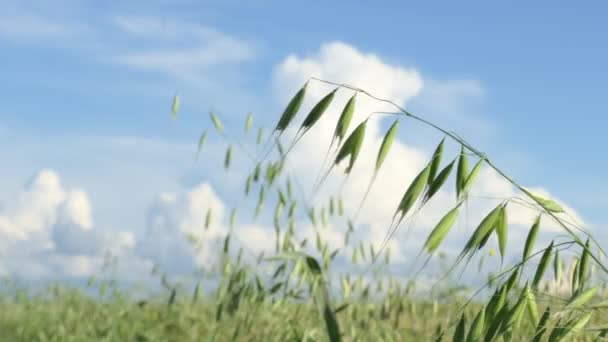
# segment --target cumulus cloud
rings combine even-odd
[[[9,204],[0,214],[0,270],[4,273],[26,278],[67,277],[79,276],[84,277],[89,276],[101,266],[105,252],[110,252],[116,255],[126,253],[134,247],[135,239],[131,232],[110,232],[95,230],[93,224],[91,206],[87,193],[79,189],[66,189],[55,171],[46,169],[39,171],[17,196],[17,200]]]
[[[225,205],[211,185],[207,183],[171,193],[162,193],[150,203],[146,216],[144,233],[136,237],[132,230],[120,231],[95,227],[92,215],[92,205],[85,190],[65,188],[57,172],[47,169],[39,172],[28,182],[17,196],[17,200],[0,212],[0,274],[31,280],[44,280],[87,277],[101,272],[108,255],[118,258],[120,271],[118,275],[121,280],[143,279],[154,264],[170,275],[186,275],[198,269],[213,266],[229,229],[226,224]],[[247,253],[254,255],[272,248],[273,239],[268,239],[269,228],[250,223],[239,226],[233,240],[245,248]],[[211,225],[205,230],[206,211],[211,210]]]
[[[206,269],[214,265],[221,250],[223,240],[230,230],[226,223],[226,211],[225,204],[210,184],[202,183],[192,188],[173,193],[166,193],[159,195],[149,208],[147,214],[147,227],[139,243],[138,250],[139,254],[160,266],[163,270],[171,273],[184,274],[200,268]],[[272,228],[251,224],[239,224],[231,238],[248,252],[256,255],[262,251],[269,251],[273,246],[273,240],[268,238]],[[205,229],[206,218],[208,210],[212,213],[209,227]]]
[[[140,253],[146,257],[152,259],[164,269],[181,273],[190,271],[197,266],[203,266],[211,257],[211,251],[217,239],[221,237],[225,230],[223,225],[224,213],[224,205],[210,185],[204,184],[180,193],[169,193],[161,194],[153,203],[148,210],[147,219],[147,229],[139,247]],[[211,209],[211,226],[205,231],[206,212]],[[202,245],[197,251],[194,243],[188,240],[189,235]]]
[[[61,203],[65,200],[66,195],[64,190],[60,183],[59,177],[52,170],[43,170],[36,175],[25,187],[24,191],[19,194],[16,201],[6,209],[4,214],[0,216],[0,232],[8,238],[18,240],[24,240],[29,238],[34,235],[47,233],[48,227],[53,225],[57,219],[58,214],[57,209]]]

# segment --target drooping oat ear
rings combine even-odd
[[[499,245],[499,251],[501,255],[501,260],[503,260],[506,253],[506,249],[508,232],[508,219],[506,207],[506,204],[501,207],[496,228],[496,232]]]
[[[177,118],[177,115],[179,111],[180,105],[180,100],[179,95],[176,94],[173,99],[171,110],[172,112],[172,116],[173,118]]]
[[[426,248],[429,254],[432,254],[439,246],[448,233],[451,228],[458,217],[458,213],[459,205],[447,213],[440,221],[429,235],[423,247]]]
[[[284,111],[276,126],[275,131],[283,132],[289,125],[299,110],[304,99],[308,82],[306,82],[302,88],[298,90],[298,91],[290,101]]]
[[[528,234],[524,247],[522,258],[522,261],[525,261],[529,256],[531,252],[537,237],[540,225],[541,217],[542,216],[538,215]]]
[[[284,205],[284,203],[280,201],[277,201],[277,205],[276,205],[274,217],[275,221],[279,221],[281,217],[283,211]]]
[[[252,126],[253,122],[253,114],[251,113],[250,112],[247,116],[245,123],[244,132],[247,133],[249,132]]]
[[[483,336],[485,317],[485,307],[482,307],[473,322],[470,329],[466,340],[467,342],[471,341],[471,342],[475,341],[475,342],[483,340]]]
[[[385,135],[382,142],[380,147],[378,153],[375,166],[375,171],[377,172],[379,170],[387,156],[395,138],[398,128],[399,124],[399,120],[395,120]]]
[[[547,269],[551,259],[551,255],[554,243],[553,240],[548,247],[547,247],[543,253],[540,261],[534,276],[532,287],[537,288],[539,283]]]
[[[564,308],[566,310],[573,310],[577,309],[581,307],[593,298],[599,287],[600,286],[596,286],[579,293],[575,293],[569,300]]]
[[[532,197],[536,200],[541,203],[541,206],[548,211],[554,213],[563,213],[564,209],[556,202],[554,200],[542,198],[542,197],[532,194],[526,191],[526,193]]]
[[[585,244],[585,247],[582,253],[580,262],[578,270],[578,279],[579,289],[582,289],[584,287],[587,276],[588,270],[589,270],[590,252],[590,241],[588,238]]]
[[[529,320],[532,325],[536,325],[538,322],[539,317],[538,316],[538,308],[535,295],[534,294],[530,286],[529,285],[525,287],[526,306],[529,317]]]
[[[357,211],[357,215],[361,210],[365,202],[378,175],[379,170],[384,162],[393,143],[396,133],[397,133],[399,121],[397,119],[391,126],[385,135],[382,142],[377,155],[375,167],[373,174]]]
[[[321,99],[311,110],[307,116],[304,120],[299,130],[302,131],[302,135],[314,125],[321,117],[325,112],[333,100],[338,87]]]
[[[559,284],[562,276],[562,261],[559,256],[559,251],[556,251],[554,257],[553,263],[554,279],[557,284]]]
[[[218,133],[223,134],[224,132],[223,124],[221,122],[215,113],[211,112],[209,114],[213,124],[218,132]]]
[[[311,222],[316,228],[317,224],[317,221],[314,206],[311,206],[310,210],[308,211],[308,215]]]
[[[202,133],[200,137],[198,142],[196,155],[196,159],[198,159],[199,156],[202,148],[204,145],[206,141],[208,132],[206,128]]]
[[[457,199],[461,199],[461,194],[463,189],[469,173],[468,164],[468,158],[466,154],[463,146],[461,146],[461,150],[458,163],[456,179],[456,189]]]
[[[416,177],[412,182],[405,193],[399,205],[395,216],[400,214],[400,220],[405,216],[414,205],[418,199],[424,188],[427,183],[430,167],[428,164]]]
[[[252,175],[249,175],[247,178],[245,186],[245,191],[244,191],[246,196],[248,195],[251,190],[252,182],[253,184],[253,179]]]
[[[551,333],[549,337],[548,341],[560,341],[564,339],[570,335],[580,332],[586,325],[589,321],[592,315],[592,311],[582,316],[573,319],[564,324],[560,324],[561,321],[556,324]]]
[[[475,165],[468,176],[467,177],[461,190],[459,200],[462,198],[466,198],[470,190],[480,171],[484,161],[484,159],[479,159],[479,160]]]
[[[206,230],[208,230],[212,222],[212,209],[210,208],[208,208],[207,212],[206,212],[204,228]]]
[[[224,165],[225,169],[229,169],[231,163],[232,153],[232,145],[229,145],[227,148],[225,155]]]
[[[463,256],[469,253],[477,250],[486,236],[492,232],[496,224],[501,205],[499,205],[490,212],[480,223],[468,241],[463,250],[461,254]]]
[[[443,138],[436,148],[433,154],[430,171],[428,179],[428,185],[430,186],[435,180],[435,176],[436,176],[440,166],[444,147],[445,138]]]
[[[354,130],[344,143],[341,148],[337,155],[334,163],[335,165],[339,164],[342,160],[348,156],[350,157],[349,165],[346,170],[346,173],[350,173],[352,169],[360,151],[365,135],[366,128],[367,124],[367,120],[365,120]]]
[[[422,202],[423,205],[431,199],[440,189],[445,183],[450,175],[456,160],[454,160],[444,168],[433,180],[429,185]],[[430,178],[430,173],[429,176]]]
[[[357,93],[355,93],[349,100],[345,106],[338,120],[334,133],[334,138],[338,143],[338,147],[345,136],[352,119],[355,108],[356,100]]]
[[[236,220],[237,209],[235,208],[233,208],[231,212],[230,221],[230,228],[233,229],[235,228]]]
[[[256,144],[259,145],[263,142],[263,132],[264,132],[262,127],[261,126],[258,130],[257,141],[256,139]]]

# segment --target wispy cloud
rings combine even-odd
[[[144,71],[159,72],[181,79],[189,79],[193,81],[204,81],[208,72],[213,68],[228,63],[232,64],[249,61],[255,58],[257,54],[256,47],[251,43],[212,27],[201,24],[169,18],[151,17],[123,16],[100,17],[89,21],[69,19],[54,15],[47,15],[40,11],[18,6],[0,14],[0,40],[8,41],[15,44],[50,44],[59,49],[79,50],[89,58],[103,62],[109,62]]]
[[[136,47],[128,49],[128,51],[121,53],[114,58],[115,62],[136,68],[163,72],[182,77],[189,75],[198,74],[220,64],[242,62],[252,60],[256,55],[256,48],[251,44],[213,28],[202,25],[153,18],[116,16],[113,21],[117,28],[128,34]]]
[[[72,38],[84,29],[83,28],[69,25],[63,22],[53,20],[49,18],[32,13],[6,13],[0,16],[0,39],[6,40],[17,43],[50,42],[49,39],[53,40],[60,39]]]

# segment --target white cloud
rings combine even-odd
[[[486,92],[480,81],[475,79],[438,80],[430,79],[425,79],[425,85],[417,100],[424,105],[423,108],[427,111],[441,113],[445,116],[456,115],[462,115],[471,109],[472,106],[477,105],[484,99]]]
[[[28,13],[10,13],[0,16],[0,38],[9,40],[13,42],[19,42],[42,41],[50,39],[65,39],[73,36],[76,32],[73,28],[45,17],[36,14]]]
[[[381,96],[402,103],[419,93],[422,87],[422,78],[416,70],[386,64],[377,56],[373,54],[366,54],[347,44],[340,42],[334,42],[322,45],[317,55],[305,58],[301,58],[296,55],[290,55],[275,69],[275,86],[282,100],[287,98],[311,76],[321,77],[339,83],[346,83],[359,87],[364,87],[368,90]],[[313,95],[315,90],[311,89]]]
[[[257,49],[253,44],[209,26],[185,21],[180,21],[158,17],[116,16],[109,21],[101,20],[85,22],[22,6],[15,6],[0,14],[0,39],[16,43],[53,44],[56,48],[78,50],[99,61],[115,63],[136,69],[163,73],[179,79],[203,84],[210,83],[205,77],[214,67],[250,61],[256,57]]]
[[[128,17],[122,16],[115,18],[114,23],[120,30],[133,38],[132,42],[136,47],[115,57],[115,62],[136,68],[163,72],[184,78],[193,77],[207,71],[212,67],[224,63],[249,61],[254,58],[256,54],[255,49],[251,44],[207,26],[148,17]]]
[[[74,225],[80,227],[84,230],[91,230],[92,226],[91,207],[87,194],[83,190],[77,189],[79,190],[74,190],[69,193],[67,198],[62,206],[60,213],[60,223]]]
[[[59,206],[65,199],[66,195],[58,177],[52,170],[43,170],[26,185],[25,190],[19,194],[16,201],[10,205],[0,217],[0,232],[9,239],[23,240],[27,239],[36,234],[44,234],[49,227],[54,224],[57,218],[57,210]]]
[[[86,191],[66,189],[61,183],[60,177],[52,170],[46,169],[37,173],[16,197],[16,201],[0,212],[0,272],[26,278],[41,279],[58,277],[89,276],[95,271],[99,271],[105,252],[111,252],[115,255],[127,255],[135,246],[135,236],[129,232],[114,232],[94,230],[90,203]]]
[[[147,214],[147,227],[139,249],[141,254],[161,265],[163,269],[169,269],[173,271],[179,266],[178,272],[186,272],[196,266],[201,266],[211,255],[212,242],[224,231],[223,223],[224,211],[224,205],[207,183],[193,189],[179,193],[169,193],[161,194],[150,207]],[[187,240],[187,235],[191,235],[204,244],[198,254],[195,250],[194,245]],[[207,209],[212,211],[212,223],[208,231],[204,230]]]

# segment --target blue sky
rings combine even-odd
[[[339,42],[363,54],[373,54],[385,64],[417,72],[425,85],[406,101],[408,108],[458,133],[490,155],[495,162],[523,184],[543,188],[572,207],[593,227],[606,227],[608,202],[603,195],[608,192],[603,170],[608,167],[604,153],[605,106],[608,47],[602,43],[608,28],[604,3],[566,4],[547,2],[498,4],[486,2],[427,4],[397,1],[374,2],[196,1],[98,2],[62,0],[52,3],[41,1],[1,1],[0,28],[0,152],[5,166],[0,171],[0,208],[9,208],[26,183],[42,169],[52,169],[66,188],[84,188],[91,203],[95,225],[99,230],[144,232],[151,205],[160,193],[186,191],[203,180],[214,184],[224,201],[230,201],[231,192],[219,186],[226,178],[191,160],[199,133],[208,126],[207,111],[218,110],[229,129],[241,128],[245,113],[253,111],[258,121],[270,127],[297,84],[282,81],[279,66],[290,57],[317,59],[324,44]],[[407,144],[429,151],[424,131],[413,130],[403,136]],[[170,120],[169,108],[174,92],[180,93],[183,103],[178,122]]]

